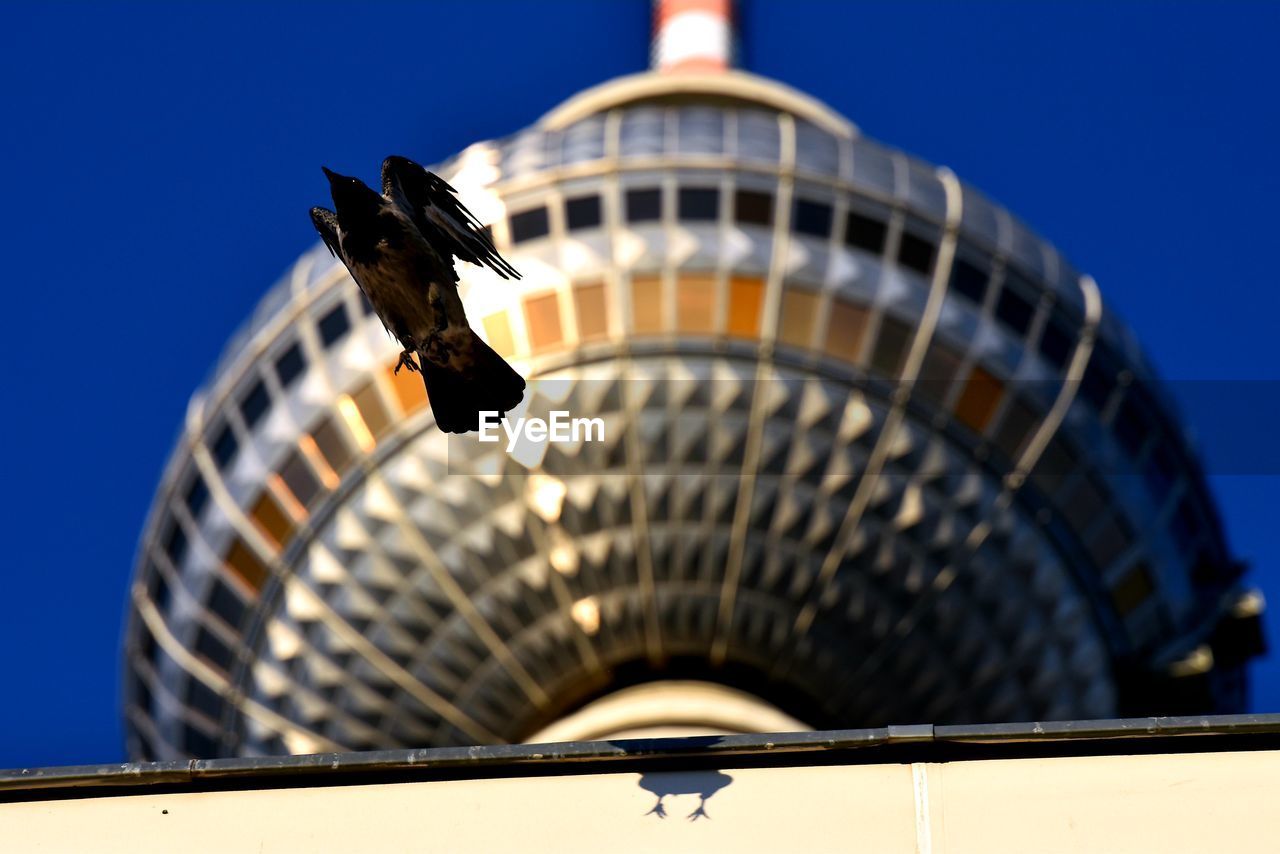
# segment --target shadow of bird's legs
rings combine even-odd
[[[698,808],[686,818],[689,820],[694,821],[700,818],[704,817],[709,819],[710,817],[705,809],[706,796],[700,796],[700,802]]]
[[[660,796],[656,804],[646,815],[655,814],[660,818],[666,818],[666,812],[662,801],[664,796]]]

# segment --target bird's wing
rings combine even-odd
[[[310,212],[311,218],[324,243],[332,255],[342,261],[347,267],[352,279],[368,300],[368,294],[364,286],[355,275],[350,264],[341,249],[341,232],[335,212],[319,207],[313,207]],[[388,324],[385,318],[378,314],[388,332],[394,337],[401,337]]]
[[[420,233],[442,254],[449,254],[474,264],[488,266],[504,278],[520,279],[520,274],[498,253],[484,227],[458,199],[454,188],[438,176],[407,158],[392,156],[385,159],[382,168],[383,194],[403,204]]]
[[[345,260],[341,252],[340,243],[340,232],[336,214],[329,210],[319,207],[313,207],[310,212],[311,219],[326,246],[334,257]]]

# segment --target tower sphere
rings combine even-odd
[[[460,272],[471,324],[530,381],[519,416],[600,418],[602,440],[516,445],[447,437],[435,428],[418,376],[392,373],[398,351],[342,267],[317,245],[267,293],[192,401],[141,539],[126,638],[126,699],[130,753],[161,758],[582,738],[680,725],[710,731],[1110,717],[1128,713],[1239,710],[1244,702],[1244,661],[1258,650],[1259,597],[1242,586],[1201,473],[1169,399],[1130,333],[1104,304],[1097,285],[1021,222],[950,173],[869,139],[847,120],[800,92],[740,71],[632,75],[581,93],[511,137],[476,143],[438,167],[524,277],[509,283],[471,266]]]

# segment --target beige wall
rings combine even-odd
[[[7,851],[242,851],[246,852],[431,851],[608,851],[777,851],[942,852],[1111,851],[1271,851],[1280,847],[1280,752],[975,761],[940,764],[848,766],[638,774],[628,773],[300,789],[138,796],[0,804],[0,849]],[[703,791],[707,816],[689,820],[699,805]],[[665,819],[651,812],[664,791]]]

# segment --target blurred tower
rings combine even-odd
[[[1242,585],[1200,470],[1166,394],[1127,328],[1104,306],[1097,285],[1012,216],[949,172],[868,139],[845,118],[789,87],[729,68],[734,43],[728,2],[658,3],[653,70],[583,91],[511,137],[477,143],[439,166],[525,278],[513,285],[468,266],[461,286],[472,324],[531,381],[522,415],[564,411],[605,420],[605,442],[503,448],[436,431],[417,376],[392,373],[397,351],[339,263],[314,247],[265,296],[193,400],[140,541],[126,640],[125,706],[131,755],[163,758],[586,737],[669,728],[710,731],[1104,717],[1120,714],[1241,710],[1247,659],[1260,649],[1260,596]]]

